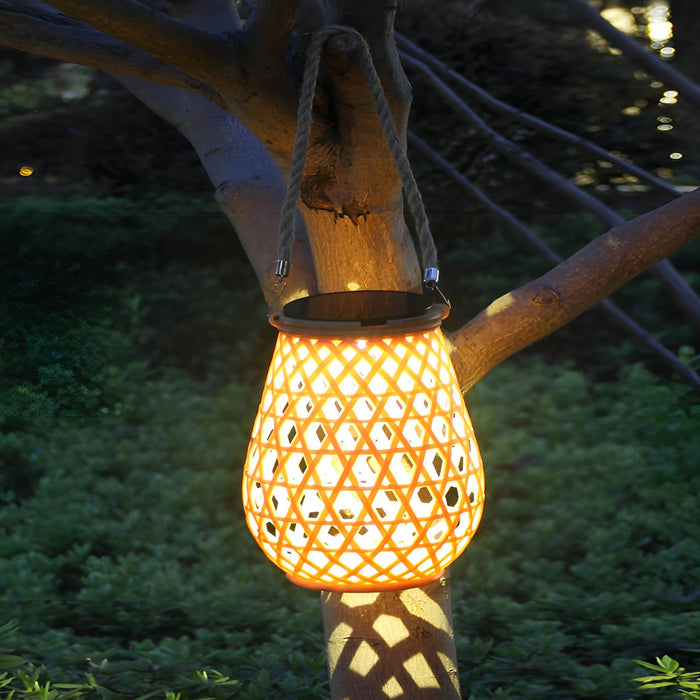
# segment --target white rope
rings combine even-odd
[[[312,111],[322,49],[329,37],[341,33],[351,34],[357,38],[360,44],[360,66],[366,78],[385,141],[395,162],[409,209],[413,217],[421,250],[424,273],[424,281],[432,286],[437,282],[437,254],[422,199],[372,59],[368,44],[362,35],[353,28],[333,25],[323,28],[312,39],[307,50],[297,116],[297,126],[285,198],[280,215],[280,234],[275,272],[280,278],[288,275],[294,236],[296,211],[300,195],[312,122]]]

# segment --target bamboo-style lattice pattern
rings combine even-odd
[[[347,591],[380,590],[418,586],[436,579],[463,551],[476,530],[483,510],[484,478],[479,451],[441,331],[436,329],[389,337],[346,338],[310,337],[280,331],[258,411],[244,469],[243,498],[248,526],[266,555],[296,583],[306,587]]]

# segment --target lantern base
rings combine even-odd
[[[426,586],[436,582],[445,575],[445,568],[435,575],[419,579],[414,579],[409,582],[389,582],[385,584],[374,582],[366,584],[334,584],[314,582],[304,579],[299,579],[286,572],[286,577],[291,583],[304,588],[314,590],[322,590],[343,593],[366,593],[392,591],[401,590]]]

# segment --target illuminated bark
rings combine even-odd
[[[456,654],[452,627],[449,588],[445,578],[430,586],[383,593],[323,593],[324,624],[327,640],[332,697],[368,700],[385,700],[398,697],[431,700],[448,700],[461,698],[455,658]]]

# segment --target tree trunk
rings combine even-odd
[[[461,698],[457,670],[456,653],[452,626],[449,583],[445,577],[435,583],[424,587],[384,593],[345,593],[325,592],[321,594],[328,658],[332,700],[384,700],[401,697],[416,700],[448,700]]]

